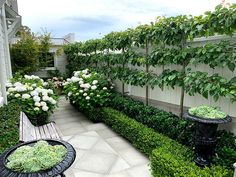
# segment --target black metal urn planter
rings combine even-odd
[[[217,132],[218,124],[226,123],[231,121],[231,117],[227,116],[229,115],[225,115],[225,117],[221,118],[212,118],[200,117],[196,115],[191,114],[189,111],[184,114],[184,117],[191,120],[195,122],[196,126],[196,128],[194,138],[195,149],[196,155],[195,162],[198,166],[203,167],[204,167],[210,164],[211,162],[212,155],[213,155],[217,140],[216,134]]]
[[[0,177],[52,177],[57,176],[59,175],[63,177],[66,176],[62,173],[72,165],[74,161],[76,156],[76,152],[72,145],[62,140],[56,140],[48,139],[44,139],[44,141],[46,141],[51,145],[61,145],[65,147],[67,151],[67,153],[64,158],[63,160],[53,167],[47,170],[40,171],[36,172],[29,173],[17,172],[10,169],[6,166],[8,156],[10,155],[18,148],[25,145],[33,146],[38,140],[26,142],[21,144],[19,144],[7,150],[2,154],[0,156]]]

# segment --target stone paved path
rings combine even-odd
[[[73,108],[69,103],[63,96],[59,102],[59,107],[52,116],[52,118],[56,123],[63,135],[63,139],[67,141],[73,145],[76,150],[77,154],[76,160],[69,170],[65,173],[67,177],[151,177],[148,164],[149,164],[148,158],[138,151],[128,142],[123,138],[118,135],[103,123],[94,123],[90,121],[82,114]]]

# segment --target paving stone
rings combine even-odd
[[[106,129],[97,130],[97,133],[102,137],[105,139],[114,137],[118,136],[115,132],[111,130],[106,128]]]
[[[107,175],[104,177],[131,177],[127,172],[123,171],[123,172],[116,173]],[[141,176],[137,176],[135,177],[139,177]]]
[[[120,149],[119,153],[124,160],[126,160],[126,161],[129,165],[134,166],[143,164],[147,164],[148,163],[148,159],[145,155],[141,153],[137,150],[134,148],[129,148],[121,150]]]
[[[118,136],[116,137],[106,139],[106,140],[114,149],[118,151],[123,149],[132,148],[134,147],[128,142],[128,141],[121,137]]]
[[[75,167],[81,170],[89,171],[92,172],[102,174],[107,174],[114,163],[116,161],[117,157],[116,155],[108,153],[97,152],[89,151],[90,152],[86,152],[83,156],[82,159],[78,162],[77,163]]]
[[[138,177],[136,176],[141,177],[152,177],[150,170],[150,166],[149,168],[148,164],[144,165],[137,166],[127,170],[128,174],[130,174],[131,177]]]
[[[63,129],[65,130],[61,131],[63,135],[66,136],[73,135],[83,132],[87,131],[82,127],[78,128],[79,127],[75,127],[73,128]],[[58,126],[60,130],[62,129],[59,127],[64,126],[62,125],[60,126]]]
[[[77,169],[73,170],[74,174],[75,177],[104,177],[104,175],[102,174],[94,173],[86,171],[80,170],[75,170]],[[70,177],[69,175],[68,177]]]
[[[65,141],[70,141],[68,140],[74,136],[64,136],[61,138]]]
[[[78,122],[68,122],[66,123],[62,126],[61,127],[62,132],[64,129],[65,129],[77,127],[78,128],[83,128],[83,126]]]
[[[85,127],[87,130],[98,130],[105,129],[108,127],[103,123],[95,123],[97,124],[92,124]]]
[[[123,171],[129,168],[130,168],[130,166],[125,160],[120,157],[119,156],[117,160],[113,165],[113,166],[110,171],[110,174],[119,173],[117,172]]]
[[[82,133],[80,134],[86,136],[91,136],[100,137],[98,133],[95,131],[91,131]]]
[[[116,154],[118,153],[106,142],[102,139],[100,139],[94,146],[92,149],[92,150],[102,152]]]
[[[98,137],[86,136],[81,135],[77,135],[70,139],[69,143],[70,143],[75,147],[80,149],[84,149],[87,150],[92,148],[99,140],[99,138]]]

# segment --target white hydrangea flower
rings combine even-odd
[[[68,96],[71,96],[72,94],[72,92],[70,92],[69,91]]]
[[[80,81],[78,77],[73,76],[71,79],[72,82],[79,82]]]
[[[48,82],[43,82],[43,86],[47,86],[48,84]]]
[[[75,73],[74,71],[74,76],[77,77],[79,76],[81,72],[80,71],[76,71]]]
[[[84,74],[87,74],[88,73],[88,69],[84,69],[86,70],[82,70],[83,75]]]
[[[47,103],[43,101],[40,102],[40,103],[42,107],[45,106],[47,106]]]
[[[110,89],[113,89],[115,87],[111,86],[110,85]]]
[[[21,96],[18,92],[17,94],[15,94],[16,99],[17,98]]]
[[[50,100],[50,102],[54,105],[57,103],[56,100],[52,99],[54,100]]]
[[[28,75],[24,75],[24,78],[27,79],[32,79],[32,77]]]
[[[16,91],[16,89],[12,87],[10,87],[10,89],[9,87],[7,91],[10,92],[8,93]]]
[[[34,105],[38,107],[41,107],[41,103],[37,102],[36,101]]]
[[[34,101],[37,102],[41,101],[41,98],[39,96],[35,95],[33,98]]]
[[[43,92],[42,91],[42,89],[38,87],[34,90],[37,91],[39,93]]]
[[[71,79],[69,78],[68,77],[67,82],[71,82]]]
[[[42,110],[46,112],[47,110],[48,112],[49,107],[48,106],[44,106],[43,105]]]
[[[14,85],[15,87],[20,86],[22,86],[22,84],[23,83],[18,82],[14,83]]]
[[[91,74],[85,75],[87,74],[83,74],[82,77],[87,78],[91,77]]]
[[[79,81],[79,83],[80,85],[84,83],[83,81]]]
[[[90,100],[90,97],[88,96],[87,95],[85,99],[87,100]]]
[[[43,89],[42,95],[44,96],[48,96],[48,92],[44,90]]]
[[[84,83],[86,84],[81,84],[80,87],[82,88],[87,88],[88,89],[92,86],[88,83]]]
[[[6,87],[12,87],[13,86],[12,83],[8,82],[6,83]]]
[[[35,84],[30,85],[33,87],[37,87],[37,85]]]
[[[85,92],[83,90],[79,90],[80,94],[81,93]]]
[[[31,96],[38,96],[38,92],[35,90],[30,92]]]
[[[53,94],[54,93],[52,89],[49,89],[47,90],[49,94]]]
[[[28,94],[23,94],[22,97],[24,99],[29,99],[31,96]]]
[[[94,85],[96,85],[98,82],[99,81],[95,80],[91,83]]]
[[[94,90],[98,87],[95,85],[94,85],[90,87],[92,88],[90,89]]]
[[[16,86],[15,89],[17,92],[23,92],[27,90],[27,88],[23,85],[19,85],[21,86]]]
[[[64,82],[63,85],[64,86],[68,85],[70,83],[68,82]]]
[[[32,91],[33,89],[34,88],[30,86],[26,88],[28,89],[26,90]]]
[[[103,87],[103,90],[107,90],[107,87]]]
[[[42,99],[44,101],[48,101],[49,99],[49,97],[47,96],[43,96]]]
[[[37,107],[34,108],[35,111],[39,111],[40,109]]]
[[[84,93],[83,96],[87,96],[87,93]]]

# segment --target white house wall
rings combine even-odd
[[[1,105],[4,99],[5,104],[7,102],[6,95],[6,93],[5,84],[7,80],[10,76],[8,70],[10,69],[8,65],[10,58],[7,58],[10,56],[7,49],[8,46],[7,31],[5,24],[5,14],[4,3],[1,8],[0,6],[0,80],[1,94],[0,92],[1,97],[0,99],[1,103],[0,103]]]

